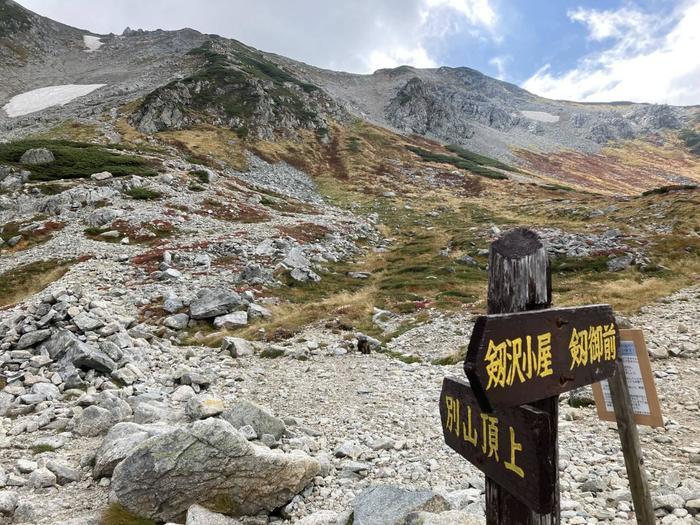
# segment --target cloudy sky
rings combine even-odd
[[[623,100],[678,104],[700,104],[700,0],[344,0],[19,0],[23,5],[43,15],[101,34],[110,32],[119,33],[127,26],[146,29],[191,27],[204,32],[235,38],[263,50],[279,53],[320,67],[362,73],[405,64],[421,67],[468,66],[523,87],[545,97],[585,101]]]

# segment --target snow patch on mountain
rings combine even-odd
[[[89,35],[84,35],[83,37],[85,48],[86,46],[85,52],[90,53],[98,50],[104,43],[102,42],[100,37]]]
[[[532,120],[535,120],[540,122],[553,123],[560,121],[560,116],[545,112],[541,111],[527,111],[525,110],[520,112],[522,115]]]
[[[67,85],[50,86],[29,91],[15,96],[6,104],[2,108],[9,117],[16,117],[39,111],[57,105],[64,105],[74,100],[106,85],[107,84],[100,84],[78,85],[71,84]]]

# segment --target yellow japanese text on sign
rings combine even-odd
[[[488,345],[484,356],[485,370],[488,377],[486,389],[508,387],[518,383],[524,383],[535,378],[544,378],[553,374],[552,363],[552,332],[545,332],[539,334],[505,339],[501,341],[488,340]],[[590,326],[580,330],[573,328],[569,341],[570,365],[569,370],[589,364],[616,360],[615,333],[614,324]]]
[[[499,418],[493,415],[479,412],[466,405],[466,421],[461,417],[460,400],[451,396],[445,396],[447,418],[445,423],[448,431],[453,433],[474,447],[480,447],[483,454],[488,458],[492,458],[495,462],[502,463],[504,468],[514,473],[521,478],[525,478],[525,471],[516,464],[516,454],[523,451],[522,444],[517,442],[514,428],[509,425],[509,442],[506,456],[502,459],[499,435]]]

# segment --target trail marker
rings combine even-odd
[[[488,315],[479,317],[475,325],[465,361],[465,370],[470,382],[454,378],[445,378],[440,399],[441,422],[446,443],[486,474],[486,516],[488,525],[555,525],[560,523],[558,464],[558,394],[580,386],[608,379],[638,522],[652,525],[655,516],[642,466],[641,451],[631,413],[631,402],[619,353],[620,335],[610,305],[595,305],[572,308],[551,309],[551,273],[547,254],[535,232],[516,228],[491,244],[489,255]]]

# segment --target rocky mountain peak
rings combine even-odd
[[[197,123],[221,125],[234,130],[243,138],[250,134],[260,139],[270,139],[280,134],[284,136],[292,135],[299,129],[323,131],[329,127],[331,118],[344,118],[344,111],[316,85],[300,80],[264,54],[236,41],[212,37],[200,46],[190,50],[186,55],[197,64],[193,74],[157,89],[148,95],[139,109],[132,117],[132,121],[139,130],[150,133],[167,129],[179,129]]]

